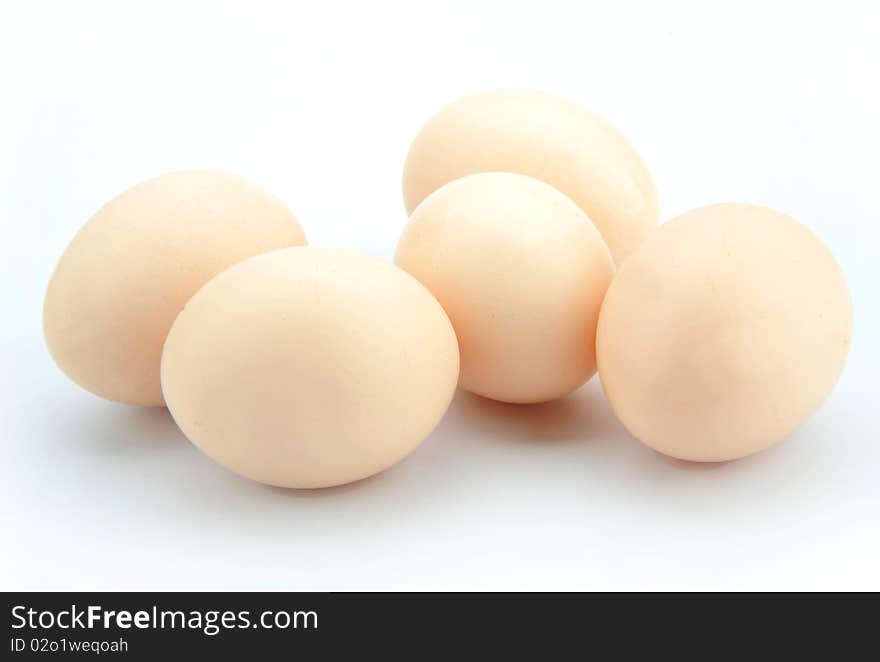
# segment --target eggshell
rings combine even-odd
[[[622,135],[603,118],[573,103],[551,94],[521,89],[503,89],[466,96],[447,106],[432,117],[414,140],[404,166],[403,187],[405,204],[408,214],[430,193],[446,183],[462,176],[481,172],[500,171],[528,175],[546,182],[567,195],[585,211],[602,234],[618,265],[656,227],[658,216],[657,194],[650,174],[640,157]]]
[[[312,247],[284,249],[248,259],[219,274],[194,295],[175,322],[167,338],[162,361],[162,382],[167,404],[178,425],[196,446],[226,468],[262,483],[298,488],[326,487],[354,481],[386,469],[406,456],[433,430],[450,404],[458,376],[459,358],[455,335],[446,314],[429,292],[408,274],[387,262],[344,250]]]
[[[754,205],[720,204],[691,211],[661,226],[658,232],[621,267],[608,291],[600,317],[597,345],[600,377],[613,410],[633,435],[659,452],[685,460],[718,461],[742,457],[769,447],[787,436],[815,412],[839,378],[850,344],[852,324],[851,302],[844,276],[827,248],[808,229],[783,214]]]
[[[234,174],[206,171],[180,171],[145,181],[117,196],[97,212],[76,235],[62,257],[50,281],[44,304],[44,333],[50,352],[59,366],[71,379],[90,391],[105,398],[131,404],[159,406],[163,404],[159,374],[161,349],[170,326],[188,298],[202,285],[226,267],[253,255],[286,246],[304,244],[306,239],[295,217],[278,199],[265,190]]]
[[[396,262],[433,292],[448,314],[458,336],[461,353],[461,387],[467,390],[500,401],[527,403],[554,399],[569,393],[595,374],[595,333],[601,301],[613,274],[613,263],[602,238],[585,213],[566,196],[541,181],[520,175],[505,173],[483,173],[454,180],[428,196],[414,212],[397,248]]]

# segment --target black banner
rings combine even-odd
[[[494,651],[535,652],[540,660],[568,651],[597,655],[600,660],[644,653],[647,645],[657,653],[702,653],[712,659],[713,652],[767,653],[774,650],[790,654],[798,645],[809,642],[812,652],[819,653],[817,634],[830,632],[834,609],[819,610],[793,596],[757,596],[577,594],[379,594],[204,593],[194,594],[144,593],[4,593],[7,630],[4,659],[97,656],[102,659],[178,659],[186,655],[220,655],[259,659],[253,655],[316,655],[325,660],[354,654],[378,658],[393,652],[415,658],[439,654],[464,658],[476,642]],[[875,608],[847,621],[849,643],[874,631]]]

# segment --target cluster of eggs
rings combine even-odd
[[[272,194],[233,174],[203,171],[174,172],[139,184],[109,202],[78,232],[52,275],[44,306],[44,331],[51,354],[66,374],[91,392],[122,403],[167,407],[189,440],[220,464],[257,481],[287,487],[323,487],[354,481],[385,469],[411,452],[439,424],[457,386],[484,397],[515,403],[535,403],[566,396],[598,372],[612,408],[631,434],[661,453],[698,462],[734,459],[762,450],[788,435],[819,407],[842,371],[851,338],[852,310],[845,279],[828,250],[808,229],[781,213],[749,204],[720,204],[691,211],[658,227],[657,195],[649,171],[623,136],[599,116],[555,96],[516,89],[467,96],[437,113],[415,138],[404,167],[404,200],[410,216],[392,264],[348,250],[310,247],[296,218]]]

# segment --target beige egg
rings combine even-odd
[[[519,173],[545,181],[571,198],[586,212],[602,234],[617,264],[637,247],[656,225],[658,218],[657,194],[650,174],[640,157],[622,135],[603,118],[575,104],[554,95],[530,90],[504,89],[467,96],[454,102],[434,115],[414,140],[404,166],[403,187],[405,204],[408,214],[430,193],[450,181],[469,174],[493,171]]]
[[[235,174],[207,171],[180,171],[150,179],[122,193],[99,210],[76,235],[62,257],[50,281],[44,304],[44,333],[50,352],[59,366],[74,381],[95,394],[108,399],[131,404],[159,406],[163,404],[159,374],[162,345],[174,319],[190,296],[214,275],[240,260],[264,252],[306,242],[302,229],[290,211],[272,194]]]
[[[284,249],[249,259],[224,271],[195,294],[175,322],[167,338],[162,359],[162,384],[170,413],[190,440],[211,458],[236,473],[270,485],[305,488],[333,486],[367,477],[397,463],[429,435],[448,408],[458,378],[459,356],[455,335],[445,312],[428,291],[406,272],[385,261],[340,249],[303,247]]]
[[[612,260],[602,238],[585,213],[563,194],[539,180],[510,173],[483,173],[454,180],[428,196],[414,211],[398,245],[396,261],[433,292],[448,314],[458,337],[461,354],[461,387],[491,399],[517,403],[539,402],[558,398],[577,388],[595,373],[595,332],[602,298],[613,276]]]
[[[665,224],[620,269],[608,291],[600,317],[597,345],[600,378],[614,412],[635,437],[659,452],[684,460],[719,461],[747,456],[782,440],[810,417],[828,395],[840,375],[850,346],[852,323],[851,301],[844,277],[830,252],[814,234],[791,218],[769,209],[746,204],[721,204],[691,211]]]

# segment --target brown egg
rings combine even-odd
[[[423,286],[402,270],[382,260],[339,249],[305,247],[285,249],[252,258],[231,267],[206,284],[189,301],[169,332],[162,359],[162,383],[168,407],[179,426],[195,445],[220,464],[244,476],[270,485],[306,488],[332,486],[360,479],[389,467],[411,452],[435,428],[451,401],[458,375],[458,349],[454,333],[444,310]]]
[[[739,458],[767,448],[790,434],[816,411],[839,378],[850,346],[852,323],[851,301],[844,277],[830,252],[814,234],[791,218],[769,209],[746,204],[720,204],[691,211],[665,224],[621,267],[608,291],[600,317],[597,344],[600,377],[613,410],[632,434],[653,449],[677,458],[699,461],[718,461]]]
[[[494,171],[524,174],[544,181],[568,196],[584,210],[600,231],[618,265],[656,227],[658,218],[657,194],[650,174],[640,157],[622,135],[603,118],[575,104],[554,95],[530,90],[506,89],[479,93],[459,99],[434,115],[414,140],[405,163],[403,178],[404,198],[408,214],[430,193],[450,181],[469,174]]]
[[[454,180],[428,196],[414,211],[400,241],[395,258],[398,264],[419,279],[437,298],[449,316],[458,337],[461,354],[461,388],[497,400],[522,403],[545,401],[560,397],[579,387],[595,373],[595,334],[600,305],[614,269],[607,247],[587,215],[563,194],[541,181],[517,174],[483,173]]]
[[[159,374],[161,349],[169,328],[186,301],[198,288],[223,269],[247,257],[281,247],[304,244],[306,239],[295,217],[274,195],[236,175],[209,171],[184,171],[167,174],[138,184],[107,203],[79,231],[63,255],[49,283],[44,304],[44,330],[47,344],[55,361],[70,378],[88,390],[105,398],[131,404],[159,406],[163,404]]]

